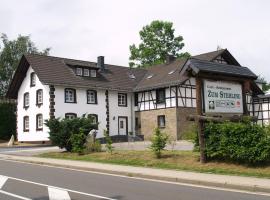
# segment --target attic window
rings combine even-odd
[[[174,70],[170,71],[168,74],[170,75],[174,73],[176,71]]]
[[[153,77],[153,74],[149,75],[148,74],[147,79],[149,79]]]
[[[88,77],[89,75],[89,69],[84,69],[83,71],[83,75]]]
[[[136,78],[134,74],[129,74],[129,78],[134,79]]]
[[[90,71],[90,76],[92,77],[96,77],[97,75],[96,74],[96,70],[92,69]]]
[[[82,70],[83,72],[82,68],[76,68],[76,75],[81,76],[82,76],[82,72],[83,74]]]

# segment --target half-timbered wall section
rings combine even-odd
[[[182,84],[177,86],[172,86],[165,88],[160,88],[155,90],[151,90],[140,92],[138,92],[137,97],[137,105],[135,110],[138,111],[144,111],[149,110],[160,109],[176,107],[190,107],[195,108],[196,106],[196,95],[195,80],[196,79],[192,78],[186,81]],[[157,102],[157,91],[161,89],[165,89],[165,100],[161,102]]]
[[[269,124],[270,118],[270,96],[268,95],[264,96],[261,96],[252,98],[248,105],[250,105],[250,115],[253,116],[257,117],[258,119],[257,123],[261,125],[264,125]]]

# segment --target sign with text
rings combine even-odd
[[[216,81],[204,80],[204,103],[205,113],[243,113],[243,105],[242,88],[241,84],[222,81]]]

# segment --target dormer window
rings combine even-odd
[[[96,70],[92,69],[91,68],[90,73],[91,77],[96,77]]]
[[[30,80],[31,78],[30,83],[30,87],[32,87],[36,85],[36,77],[34,72],[32,72],[30,76]]]
[[[76,68],[76,75],[78,76],[82,76],[83,71],[82,68]]]
[[[84,69],[83,72],[83,76],[85,76],[89,77],[89,69]]]

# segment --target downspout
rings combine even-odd
[[[134,96],[132,92],[131,95],[131,99],[130,97],[131,101],[131,129],[133,136],[135,136],[134,121],[134,106],[133,108],[134,104]]]

